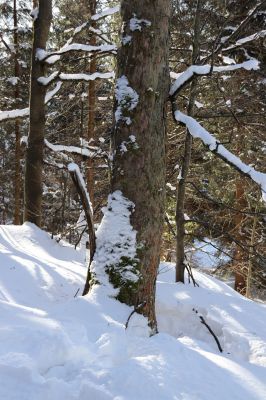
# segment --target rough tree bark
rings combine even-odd
[[[37,49],[45,49],[49,33],[52,16],[52,0],[39,0],[38,4],[34,1],[33,5],[36,7],[38,5],[38,12],[36,12],[34,19],[34,31],[32,53],[30,97],[30,124],[26,156],[25,179],[25,201],[24,220],[34,223],[39,227],[41,223],[42,187],[43,151],[45,120],[45,102],[46,86],[38,84],[38,78],[45,75],[45,65],[36,58],[36,53]]]
[[[123,25],[122,45],[118,55],[117,89],[119,81],[128,82],[128,86],[133,89],[139,98],[134,108],[130,102],[131,93],[128,100],[126,94],[121,102],[116,103],[116,122],[112,138],[113,161],[112,182],[112,191],[121,190],[123,195],[135,204],[135,211],[131,218],[131,224],[137,232],[137,253],[139,261],[139,270],[141,278],[133,288],[125,290],[120,289],[118,299],[130,305],[135,306],[135,310],[148,318],[150,327],[156,331],[156,321],[154,304],[155,300],[155,286],[160,255],[160,247],[164,216],[165,184],[165,106],[169,90],[168,49],[169,34],[170,0],[125,0],[120,3]],[[123,151],[124,146],[128,147],[127,151]],[[120,107],[120,119],[117,115]]]
[[[185,225],[184,214],[185,200],[186,182],[190,164],[192,143],[192,137],[187,130],[186,134],[183,159],[181,167],[181,178],[179,181],[177,191],[176,214],[175,219],[176,217],[176,282],[184,282],[185,260]],[[202,6],[202,0],[198,0],[197,3],[194,24],[194,36],[192,56],[192,65],[197,64],[199,53],[199,44],[201,24],[200,23],[200,17]],[[195,76],[191,82],[189,103],[187,112],[189,116],[193,116],[194,112],[194,105],[196,97],[197,79]]]

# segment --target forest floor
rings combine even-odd
[[[161,263],[158,279],[156,304],[159,334],[149,337],[145,319],[135,314],[131,316],[126,330],[125,325],[132,310],[128,307],[105,296],[101,287],[95,287],[89,295],[81,298],[86,272],[83,253],[64,243],[58,243],[46,233],[28,223],[20,227],[0,226],[0,399],[13,400],[211,400],[266,400],[266,305],[253,302],[236,293],[224,283],[194,270],[199,287],[174,283],[174,265],[167,263]],[[214,338],[202,322],[200,316],[209,325],[217,337],[224,351],[220,353]]]

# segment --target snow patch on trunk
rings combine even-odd
[[[118,295],[119,289],[114,289],[109,282],[109,278],[107,272],[111,270],[114,274],[118,274],[122,284],[137,283],[139,276],[136,267],[137,263],[137,257],[136,248],[137,250],[136,232],[131,225],[130,221],[130,217],[134,209],[134,204],[123,196],[122,191],[116,191],[108,196],[108,205],[102,210],[104,214],[100,225],[96,233],[96,252],[91,267],[91,272],[98,283],[106,287],[108,294],[114,297]]]
[[[129,26],[131,31],[137,31],[135,30],[141,31],[143,27],[151,26],[151,22],[148,20],[144,19],[140,19],[136,18],[136,16],[134,13],[134,17],[130,19]]]
[[[129,86],[128,79],[124,75],[117,79],[115,91],[115,95],[118,105],[115,114],[115,119],[117,123],[121,120],[125,121],[128,126],[132,122],[130,117],[125,115],[124,114],[135,109],[138,106],[139,96],[135,90]]]

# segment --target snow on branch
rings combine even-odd
[[[90,200],[89,194],[87,190],[85,182],[82,174],[78,165],[74,163],[70,163],[69,165],[68,163],[68,171],[71,172],[75,172],[76,175],[84,193],[86,198],[86,202],[90,205],[92,215],[93,215],[92,204]]]
[[[3,121],[10,120],[20,118],[24,118],[29,116],[29,107],[22,109],[18,109],[7,111],[0,111],[0,122],[5,122]],[[60,89],[62,84],[62,82],[58,82],[55,87],[55,88],[50,91],[46,93],[45,100],[45,104],[47,104],[55,95]]]
[[[263,30],[261,31],[246,37],[240,39],[235,42],[236,43],[226,48],[222,49],[222,52],[230,51],[231,50],[238,47],[242,46],[242,45],[251,41],[253,41],[265,36],[266,36],[266,30]]]
[[[115,78],[115,74],[114,71],[104,73],[98,72],[91,74],[80,73],[76,74],[69,74],[61,73],[58,71],[56,71],[47,77],[40,77],[38,80],[39,83],[43,85],[48,85],[52,82],[57,79],[64,81],[68,80],[89,81],[95,80],[98,79],[111,79]]]
[[[185,71],[180,74],[178,74],[177,78],[173,84],[170,89],[170,96],[173,96],[184,87],[184,85],[190,82],[194,75],[207,75],[213,72],[228,72],[243,68],[247,70],[255,70],[259,69],[259,62],[256,60],[249,60],[239,64],[232,65],[212,66],[208,64],[204,65],[192,65]]]
[[[112,44],[113,45],[107,44],[95,46],[78,43],[73,43],[71,44],[67,44],[57,51],[52,52],[48,52],[43,49],[37,49],[36,54],[36,58],[40,61],[45,62],[49,64],[53,64],[59,60],[61,55],[72,51],[78,51],[94,53],[96,52],[103,53],[108,52],[112,52],[117,50],[117,46]]]
[[[111,8],[104,9],[101,13],[96,14],[91,17],[89,21],[87,21],[76,28],[75,29],[72,36],[66,43],[62,48],[57,51],[51,52],[49,53],[42,49],[37,49],[36,58],[40,60],[49,64],[53,64],[60,60],[62,54],[71,51],[84,51],[91,52],[95,51],[104,52],[116,51],[117,47],[113,44],[109,44],[110,47],[101,50],[98,48],[102,46],[91,46],[79,44],[73,44],[73,41],[77,34],[78,34],[86,28],[88,27],[91,31],[99,35],[102,31],[97,30],[90,26],[91,21],[97,21],[108,16],[110,16],[120,11],[120,6],[118,6]],[[106,41],[109,42],[106,38],[102,37],[101,38]]]
[[[201,139],[203,143],[207,146],[210,151],[216,154],[219,158],[223,159],[226,163],[232,166],[237,170],[252,180],[259,185],[262,191],[262,198],[266,203],[266,173],[264,173],[257,171],[252,167],[248,165],[243,162],[236,156],[228,150],[211,134],[204,128],[193,118],[177,110],[174,113],[174,117],[176,121],[186,126],[190,134],[195,138]]]
[[[107,16],[110,16],[114,14],[119,12],[120,10],[120,5],[117,5],[117,6],[110,8],[105,9],[101,12],[92,16],[91,19],[91,20],[96,21],[103,18]]]
[[[57,93],[60,89],[62,85],[62,82],[57,82],[55,88],[50,91],[47,92],[45,98],[45,104],[47,104]]]
[[[220,52],[220,51],[231,43],[235,42],[235,41],[249,24],[250,24],[251,20],[262,10],[263,10],[266,5],[266,0],[263,0],[252,9],[249,12],[246,18],[243,20],[241,22],[232,33],[232,34],[227,37],[221,42],[218,45],[211,55],[205,58],[205,61],[213,57],[213,54],[216,54]]]
[[[23,109],[19,109],[7,111],[0,111],[0,122],[2,122],[10,119],[23,118],[27,117],[29,114],[29,108],[25,108]]]
[[[66,74],[62,73],[59,75],[59,79],[64,80],[78,80],[91,81],[97,79],[111,79],[115,78],[115,74],[114,71],[109,72],[104,73],[96,72],[92,74],[86,74],[82,73],[76,74]]]
[[[51,150],[55,152],[66,152],[78,154],[91,158],[95,156],[96,152],[97,151],[92,151],[87,148],[83,148],[75,146],[72,146],[58,145],[50,143],[46,138],[44,141],[44,142],[47,147]]]

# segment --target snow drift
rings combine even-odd
[[[63,243],[58,244],[46,233],[28,223],[20,227],[0,226],[0,399],[15,400],[108,400],[147,400],[151,399],[166,400],[222,400],[226,399],[243,400],[264,400],[266,396],[266,329],[265,325],[266,307],[244,298],[223,283],[199,273],[194,273],[199,286],[174,284],[173,264],[161,263],[158,279],[156,307],[160,334],[149,337],[145,319],[133,313],[126,331],[125,324],[131,311],[128,307],[106,296],[102,287],[95,287],[87,297],[80,297],[86,274],[84,254]],[[200,323],[199,315],[203,316],[217,336],[224,351],[220,353],[214,340],[204,325]]]

